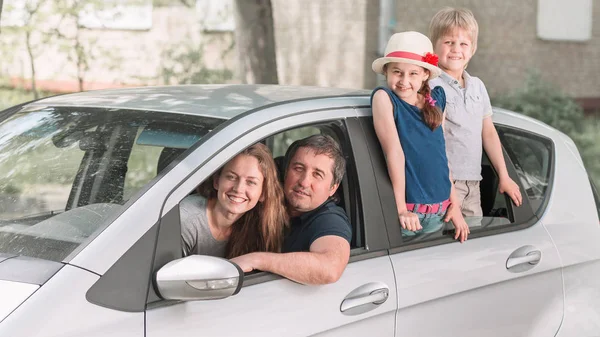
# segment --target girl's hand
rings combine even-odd
[[[407,211],[404,212],[399,214],[399,220],[402,228],[411,231],[417,231],[422,229],[419,219],[417,214]]]
[[[499,191],[508,195],[516,206],[521,206],[522,202],[522,196],[519,187],[509,176],[505,178],[500,180],[499,185]]]
[[[459,239],[461,243],[467,240],[468,235],[470,234],[470,230],[466,222],[463,217],[459,207],[452,204],[448,208],[444,220],[445,222],[452,221],[453,225],[455,228],[455,235],[454,240]]]

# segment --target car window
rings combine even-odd
[[[307,126],[294,129],[279,133],[267,139],[267,145],[271,148],[274,158],[284,156],[287,149],[294,141],[300,139],[314,135],[321,134],[321,130],[317,127],[313,126]]]
[[[593,194],[595,201],[596,206],[599,219],[600,219],[600,195],[596,186],[590,176],[590,182],[592,189]]]
[[[524,188],[524,193],[530,200],[534,211],[539,210],[547,194],[550,177],[552,161],[552,144],[550,140],[526,132],[502,127],[498,128],[502,143],[515,167],[518,176],[521,183]]]
[[[224,120],[196,116],[178,115],[146,111],[109,110],[96,108],[58,108],[48,107],[35,110],[23,110],[0,122],[0,253],[15,254],[60,261],[97,230],[106,218],[120,211],[125,203],[157,175],[158,163],[165,149],[175,149],[181,153]]]
[[[479,183],[479,191],[481,203],[482,216],[465,216],[464,218],[468,225],[472,234],[508,225],[515,222],[512,213],[512,206],[505,195],[499,192],[499,179],[497,174],[485,152],[482,155],[481,171],[482,179]],[[404,243],[414,243],[439,239],[455,235],[452,223],[446,223],[441,231],[433,233],[419,233],[415,235],[410,235],[406,231],[402,233]],[[475,193],[478,191],[470,191],[467,193]]]

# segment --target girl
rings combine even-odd
[[[284,228],[289,221],[284,206],[282,189],[277,178],[277,170],[270,151],[265,145],[258,143],[251,146],[239,154],[222,167],[211,179],[207,179],[199,188],[200,193],[186,197],[180,204],[181,232],[183,255],[198,254],[231,258],[252,252],[281,252]]]
[[[468,227],[461,214],[459,205],[451,182],[442,128],[443,114],[446,102],[443,88],[437,87],[431,90],[427,81],[440,75],[441,71],[437,66],[437,57],[433,52],[432,44],[426,36],[417,32],[405,32],[394,34],[390,39],[386,47],[385,56],[374,61],[371,69],[386,77],[387,87],[378,87],[373,91],[371,99],[375,130],[384,152],[397,206],[398,215],[403,235],[410,236],[420,232],[429,233],[440,230],[443,225],[442,220],[452,222],[456,230],[455,239],[466,240],[469,233]]]

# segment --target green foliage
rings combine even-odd
[[[524,86],[493,100],[493,105],[521,113],[539,120],[563,132],[573,139],[578,148],[588,172],[597,186],[600,186],[600,121],[585,117],[583,110],[575,101],[560,90],[543,81],[537,73],[530,73],[525,82]]]
[[[203,55],[204,53],[202,44],[187,43],[187,44],[178,43],[165,48],[161,54],[161,58],[160,75],[165,84],[210,84],[223,83],[233,78],[233,72],[228,69],[213,69],[207,68],[204,64]]]
[[[34,99],[34,95],[31,91],[19,89],[0,87],[0,111],[18,104],[33,100]],[[43,91],[39,93],[40,97],[44,97],[52,95],[52,93]]]

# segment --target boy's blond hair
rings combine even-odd
[[[473,52],[476,50],[478,33],[478,24],[473,14],[470,10],[462,8],[458,9],[449,7],[445,7],[436,13],[431,20],[429,30],[430,38],[433,45],[435,46],[438,40],[444,36],[451,33],[454,29],[459,28],[465,30],[470,36],[472,44]]]

